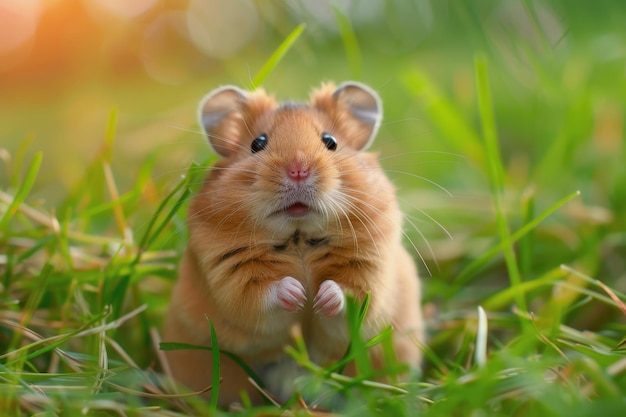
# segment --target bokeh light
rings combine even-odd
[[[143,14],[155,6],[161,0],[134,0],[130,1],[126,0],[84,0],[84,4],[95,17],[103,13],[110,14],[116,17],[127,18],[133,18]]]
[[[5,53],[17,48],[25,43],[35,34],[41,8],[41,1],[35,0],[5,0],[0,3],[0,53]]]
[[[187,22],[190,36],[195,45],[208,55],[215,58],[227,58],[233,56],[250,41],[257,31],[259,24],[257,11],[252,2],[248,0],[235,1],[223,0],[191,0],[187,12]]]
[[[3,0],[0,4],[0,70],[16,65],[27,53],[32,47],[33,38],[36,32],[41,10],[41,0]]]
[[[144,70],[152,79],[162,83],[176,85],[183,81],[189,73],[190,64],[189,59],[194,53],[189,43],[186,25],[186,13],[181,11],[172,11],[161,15],[148,26],[144,32],[140,48],[140,55]]]

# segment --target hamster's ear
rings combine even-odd
[[[242,141],[253,134],[250,130],[255,123],[266,111],[274,108],[276,104],[274,99],[266,95],[262,89],[252,92],[246,92],[235,86],[225,86],[214,90],[206,95],[199,104],[198,113],[199,123],[213,148],[221,157],[229,157],[242,148]]]
[[[314,95],[313,100],[314,105],[330,115],[335,125],[345,129],[345,133],[354,148],[359,150],[366,149],[373,141],[382,120],[382,103],[377,93],[366,85],[352,81],[341,83],[331,94],[327,85]]]
[[[198,112],[199,123],[213,148],[220,156],[227,157],[233,153],[238,146],[239,138],[239,127],[241,116],[241,110],[247,99],[247,94],[242,90],[233,86],[225,86],[214,90],[206,95],[199,103]]]

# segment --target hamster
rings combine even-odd
[[[398,207],[395,190],[378,163],[376,154],[366,152],[380,125],[383,113],[380,98],[372,89],[355,81],[338,85],[324,84],[312,93],[308,104],[280,103],[262,90],[247,92],[233,86],[220,87],[204,97],[199,106],[199,121],[212,147],[220,155],[188,209],[189,239],[164,324],[163,341],[210,345],[209,319],[213,322],[220,349],[241,357],[265,382],[268,392],[287,399],[293,386],[292,372],[279,364],[289,362],[283,348],[291,342],[291,327],[299,325],[311,359],[322,366],[341,359],[349,345],[345,313],[345,294],[351,294],[360,300],[369,292],[370,305],[363,328],[364,338],[373,337],[387,326],[393,325],[396,356],[402,362],[418,368],[422,357],[420,345],[424,338],[418,275],[414,261],[402,244],[402,215]],[[174,377],[190,389],[201,390],[211,384],[211,352],[202,350],[178,350],[166,352]],[[243,389],[255,403],[262,399],[238,364],[222,354],[219,404],[223,406],[238,400]],[[382,352],[372,348],[372,363],[382,363]]]

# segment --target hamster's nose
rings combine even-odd
[[[301,181],[306,179],[309,175],[309,170],[304,164],[300,163],[292,163],[287,169],[287,173],[292,180],[297,181]]]

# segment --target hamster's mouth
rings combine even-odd
[[[287,207],[283,210],[283,212],[292,217],[302,217],[306,216],[309,212],[310,211],[310,207],[305,204],[300,202],[297,202]]]

